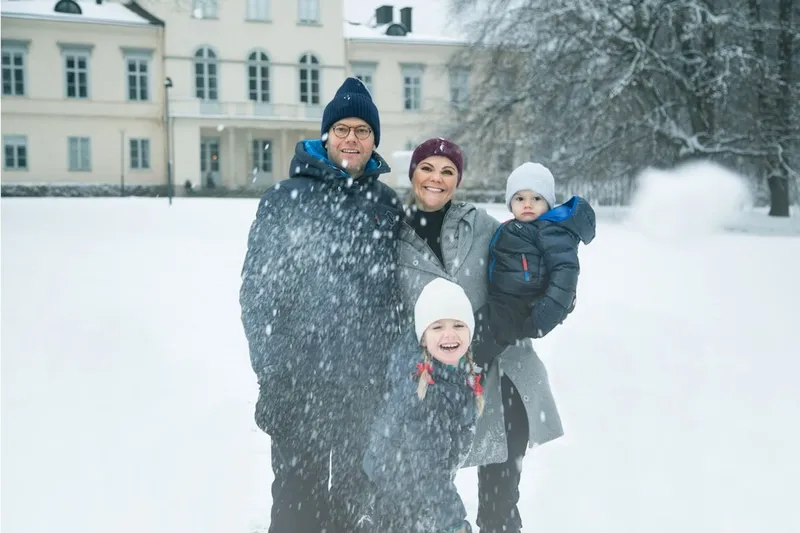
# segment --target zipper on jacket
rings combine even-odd
[[[522,254],[522,265],[524,273],[524,278],[526,282],[530,280],[530,278],[527,259],[525,254]]]

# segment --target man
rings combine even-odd
[[[256,410],[257,425],[272,437],[273,497],[270,533],[334,533],[356,531],[363,478],[361,465],[373,412],[382,397],[386,360],[399,328],[394,277],[396,235],[402,210],[395,192],[377,179],[391,169],[375,151],[380,139],[380,116],[366,87],[356,78],[347,78],[325,109],[321,126],[321,139],[298,142],[288,178],[263,195],[250,231],[240,294],[242,319],[260,389]]]

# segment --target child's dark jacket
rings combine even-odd
[[[574,305],[578,276],[580,271],[577,251],[579,242],[588,244],[595,238],[595,214],[589,202],[575,195],[568,202],[547,212],[532,222],[521,222],[513,219],[500,226],[490,243],[489,266],[489,301],[490,329],[500,342],[512,344],[518,339],[543,337],[564,320]]]
[[[465,524],[466,511],[454,484],[455,474],[469,452],[474,435],[476,416],[474,393],[468,382],[470,375],[464,359],[458,367],[446,366],[433,359],[433,384],[429,385],[425,398],[421,401],[417,394],[418,383],[414,376],[423,360],[422,351],[413,332],[400,344],[404,347],[391,358],[387,380],[389,387],[385,401],[374,423],[367,452],[364,459],[364,470],[374,485],[377,496],[372,519],[385,530],[433,533],[450,531]]]

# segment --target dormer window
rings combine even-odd
[[[79,5],[75,1],[71,0],[60,0],[55,4],[54,11],[60,13],[72,14],[81,15],[82,11]]]

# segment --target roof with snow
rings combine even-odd
[[[344,33],[345,39],[373,42],[454,45],[459,45],[467,42],[461,29],[451,23],[448,11],[448,0],[406,0],[398,6],[387,5],[385,0],[345,0],[345,13]],[[391,22],[377,23],[377,10],[382,6],[391,8]],[[401,8],[411,8],[411,32],[402,24],[400,12]]]
[[[89,23],[123,25],[140,25],[145,26],[157,23],[153,16],[149,19],[134,11],[143,11],[135,2],[131,2],[130,6],[117,2],[103,2],[99,4],[92,0],[2,0],[0,7],[3,17]]]

